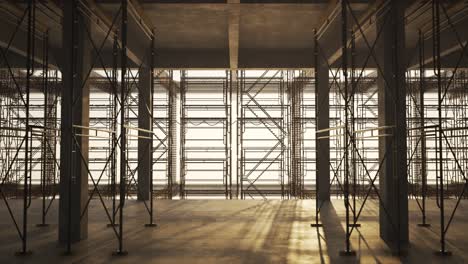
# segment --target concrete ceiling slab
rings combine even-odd
[[[322,22],[323,13],[326,9],[328,5],[318,4],[250,4],[241,6],[240,19],[240,48],[258,49],[262,48],[271,49],[284,49],[289,48],[294,49],[313,48],[314,36],[314,28],[319,28]]]
[[[156,47],[160,48],[183,49],[211,49],[228,48],[228,6],[224,4],[142,4],[142,6],[155,29],[156,37]]]

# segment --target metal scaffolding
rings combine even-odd
[[[246,196],[267,198],[269,194],[288,198],[290,194],[290,186],[289,141],[290,107],[287,95],[287,79],[286,72],[281,70],[273,71],[266,70],[259,76],[249,76],[249,71],[241,71],[239,78],[237,111],[238,133],[238,175],[240,198],[245,200]]]
[[[379,177],[387,160],[391,160],[394,166],[400,151],[405,148],[394,142],[399,142],[397,130],[405,128],[398,127],[398,108],[402,103],[398,96],[399,86],[398,62],[396,45],[392,46],[393,66],[391,76],[385,74],[387,70],[382,66],[382,61],[376,58],[375,51],[377,44],[382,38],[382,31],[390,29],[385,25],[392,25],[392,31],[397,32],[396,23],[398,8],[396,3],[386,3],[373,12],[381,15],[375,36],[371,39],[364,33],[363,24],[356,17],[355,11],[347,0],[341,0],[338,8],[336,17],[341,25],[340,61],[337,68],[330,65],[324,51],[326,48],[319,41],[320,33],[316,33],[315,42],[315,68],[320,67],[317,63],[319,58],[326,62],[325,66],[331,74],[331,78],[328,88],[330,96],[330,127],[323,129],[317,130],[317,141],[330,140],[330,170],[333,175],[329,186],[331,193],[343,199],[345,211],[345,249],[339,253],[343,256],[354,256],[356,252],[351,249],[351,236],[356,228],[360,227],[358,221],[367,202],[372,198],[376,199],[380,207],[380,223],[387,222],[395,237],[396,244],[388,244],[397,254],[401,254],[402,250],[400,234],[401,230],[400,224],[395,222],[395,213],[399,217],[400,204],[398,201],[396,212],[390,210],[390,206],[383,196],[385,185]],[[377,104],[388,104],[384,100],[391,101],[390,105],[394,105],[393,110],[389,110],[382,106],[385,111],[392,111],[386,116],[392,116],[394,125],[381,124]],[[319,217],[320,211],[325,203],[316,196],[315,221],[312,227],[320,227]],[[356,41],[358,37],[365,51],[359,54],[364,57],[363,64],[356,64]],[[403,175],[395,174],[397,170],[392,168],[392,174],[386,175],[387,178],[394,178],[397,183],[403,179]],[[369,73],[369,64],[371,60],[377,65]],[[383,94],[391,96],[391,100],[376,97]],[[400,183],[393,187],[396,194],[400,192]],[[398,34],[396,33],[393,41],[398,42]],[[378,84],[379,76],[382,84]],[[387,122],[384,118],[382,123]]]
[[[290,187],[290,197],[303,199],[312,197],[314,189],[316,173],[315,162],[315,135],[314,130],[316,129],[315,116],[315,80],[310,71],[288,71],[287,76],[288,96],[291,109],[289,141],[291,142],[289,151],[290,169],[288,173],[290,176],[288,184]]]
[[[466,15],[466,8],[454,12],[450,9],[451,5],[448,1],[434,0],[426,3],[422,10],[431,18],[432,24],[419,30],[418,52],[419,60],[416,69],[409,69],[407,74],[408,152],[408,171],[410,191],[416,201],[421,212],[421,222],[418,226],[429,227],[432,219],[428,218],[426,208],[430,197],[436,197],[436,204],[439,209],[440,243],[440,249],[437,254],[443,256],[451,255],[446,244],[446,238],[449,228],[452,224],[461,200],[467,197],[465,193],[467,180],[465,173],[467,164],[466,149],[466,131],[468,127],[466,123],[466,95],[467,71],[463,66],[466,62],[466,45],[460,37],[460,33],[455,21],[458,17]],[[444,65],[441,47],[445,41],[441,36],[441,27],[456,36],[458,50],[454,53],[454,65],[448,67]]]
[[[180,83],[180,114],[181,131],[180,148],[180,159],[181,157],[179,192],[181,199],[185,199],[189,195],[200,195],[204,196],[217,195],[222,195],[227,199],[232,198],[233,194],[232,188],[233,180],[231,176],[231,132],[231,86],[229,80],[229,72],[226,71],[224,77],[200,77],[190,76],[190,71],[182,71]]]
[[[59,160],[57,158],[59,134],[58,128],[59,120],[57,114],[59,103],[60,78],[57,70],[52,70],[49,65],[48,32],[41,33],[36,30],[36,1],[28,1],[22,7],[22,16],[17,18],[14,31],[9,37],[8,47],[0,48],[2,65],[0,87],[0,163],[2,168],[1,173],[0,193],[19,237],[22,245],[18,255],[29,255],[28,236],[29,210],[33,197],[41,198],[41,219],[37,219],[39,228],[47,226],[47,216],[57,194]],[[17,32],[25,26],[27,37],[26,49],[27,53],[23,65],[12,65],[9,56],[11,52],[11,44],[15,39]],[[10,203],[13,198],[22,199],[22,212],[15,212]],[[39,59],[36,55],[37,50],[35,47],[37,38],[42,39],[44,48],[41,52],[43,56]],[[39,61],[39,66],[35,63]]]
[[[177,150],[174,142],[177,131],[175,131],[176,126],[173,123],[176,119],[177,112],[175,111],[177,95],[176,86],[173,80],[173,75],[171,70],[164,76],[165,71],[161,70],[155,77],[154,84],[154,95],[153,116],[154,130],[153,149],[154,157],[153,159],[154,187],[157,197],[162,197],[172,199],[174,192],[174,184],[176,180],[174,172],[176,169],[175,162],[177,158],[175,155]]]
[[[391,65],[399,62],[396,1],[386,1],[370,15],[380,18],[372,39],[366,34],[365,21],[360,21],[348,0],[341,0],[334,18],[341,21],[340,59],[331,64],[320,39],[322,32],[315,32],[314,69],[219,70],[155,69],[155,34],[150,31],[144,61],[132,64],[129,59],[128,16],[136,12],[127,0],[122,0],[108,27],[92,18],[96,15],[83,1],[71,0],[71,17],[63,23],[70,31],[70,69],[61,73],[49,63],[49,36],[36,31],[36,1],[28,0],[16,27],[27,27],[27,54],[23,65],[11,65],[8,57],[10,46],[0,48],[2,67],[0,74],[0,194],[21,241],[20,255],[29,254],[28,239],[29,208],[34,197],[41,199],[41,218],[33,220],[41,227],[48,227],[48,214],[61,189],[61,202],[66,203],[66,252],[72,252],[72,197],[82,191],[77,183],[84,173],[88,185],[86,203],[79,211],[79,219],[85,218],[90,202],[99,202],[118,243],[116,255],[125,255],[125,202],[130,199],[141,200],[148,214],[148,227],[155,226],[153,200],[157,198],[184,199],[204,197],[230,199],[316,199],[314,227],[320,227],[320,212],[326,202],[318,199],[320,189],[317,170],[318,143],[325,140],[330,142],[329,183],[328,193],[343,201],[346,214],[343,256],[353,255],[351,237],[369,200],[379,203],[380,214],[396,237],[395,253],[404,253],[400,212],[404,205],[397,201],[392,209],[382,197],[384,172],[395,180],[394,192],[404,193],[402,186],[408,186],[408,198],[415,200],[421,213],[420,227],[429,227],[431,222],[439,221],[440,255],[450,255],[446,241],[461,201],[467,198],[468,140],[468,72],[466,65],[467,41],[461,38],[455,19],[468,13],[466,8],[454,14],[449,10],[450,2],[434,0],[423,3],[419,12],[430,17],[431,25],[420,28],[414,57],[405,58],[404,97],[400,95],[399,68],[386,69],[375,52],[383,34],[392,34]],[[321,105],[318,94],[318,59],[326,62],[328,88],[329,128],[318,129],[318,115]],[[445,65],[441,27],[455,35],[458,47],[454,65]],[[88,70],[77,75],[80,42],[84,38],[93,55]],[[150,141],[151,167],[147,175],[140,175],[139,147]],[[389,159],[395,163],[400,155],[407,155],[406,167],[407,179],[394,169],[389,174],[384,165]],[[393,106],[387,113],[395,124],[381,126],[382,102]],[[150,199],[139,199],[141,179],[148,176]],[[438,219],[431,219],[426,212],[432,197],[439,210]],[[35,43],[38,36],[43,40],[43,58],[37,61]],[[140,82],[145,67],[150,71],[150,85],[143,88]],[[150,117],[150,129],[139,127],[139,117],[144,114]],[[97,26],[106,33],[100,38],[90,32],[91,26]],[[10,204],[15,198],[22,201],[21,211],[16,212]],[[103,53],[105,46],[112,51],[110,63]],[[150,99],[141,99],[142,90],[149,88]],[[89,115],[87,124],[77,117],[87,111]],[[89,100],[89,109],[82,109],[81,100]],[[404,114],[396,109],[403,104],[407,106]],[[400,127],[398,121],[403,116],[406,127]],[[404,138],[398,131],[405,131]]]
[[[62,122],[62,137],[68,136],[62,140],[62,146],[73,146],[64,151],[62,157],[68,160],[67,171],[61,178],[68,185],[66,202],[68,202],[67,231],[66,242],[68,255],[71,251],[72,196],[74,191],[81,191],[76,186],[72,187],[81,175],[77,175],[73,169],[73,163],[78,162],[77,166],[81,165],[88,182],[92,184],[87,200],[80,214],[80,220],[87,214],[88,207],[94,196],[98,197],[100,202],[118,242],[117,255],[125,255],[124,244],[124,211],[125,201],[132,195],[139,178],[136,174],[137,168],[140,164],[136,164],[135,149],[136,140],[145,139],[153,141],[153,134],[152,126],[148,129],[139,128],[136,121],[139,115],[143,115],[137,108],[140,98],[136,98],[136,94],[141,93],[139,80],[140,72],[146,62],[142,61],[137,67],[137,72],[129,67],[127,49],[128,41],[128,16],[130,12],[134,16],[134,9],[129,7],[128,1],[122,0],[118,10],[114,12],[112,22],[105,30],[105,38],[96,40],[89,30],[91,24],[100,22],[90,19],[87,23],[79,17],[92,17],[94,13],[81,3],[73,0],[68,7],[71,16],[70,24],[66,25],[71,31],[71,65],[78,64],[77,56],[88,56],[78,53],[81,44],[77,42],[80,36],[86,41],[95,54],[86,73],[76,72],[83,70],[73,67],[65,72],[63,78],[68,81],[69,89],[62,89],[63,98],[67,98],[66,109],[62,111],[62,118],[67,122]],[[150,87],[151,101],[145,101],[146,109],[152,121],[153,115],[154,71],[153,73],[154,39],[151,31],[148,40],[148,51],[145,55],[150,58],[147,66],[150,70]],[[90,110],[78,106],[83,98],[91,97],[91,102],[98,100],[110,102],[103,109],[101,104],[91,105],[91,108],[98,108],[89,124],[83,126],[81,118],[76,120],[76,116]],[[113,49],[112,67],[107,66],[103,59],[102,50],[105,44],[113,42]],[[107,172],[112,203],[110,211],[101,190],[106,187],[100,184]],[[153,188],[150,188],[150,204],[143,200],[144,205],[148,212],[150,222],[145,226],[155,226],[153,219]],[[84,92],[88,85],[105,91],[99,93]],[[102,78],[95,78],[96,72],[94,68],[102,67]],[[97,156],[88,160],[89,150]],[[95,143],[91,149],[82,149],[91,143]],[[150,170],[149,183],[153,182],[152,170]],[[84,28],[83,37],[79,32],[79,28]],[[77,75],[84,78],[76,82]],[[107,116],[98,116],[103,114]]]

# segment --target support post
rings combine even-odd
[[[75,143],[74,134],[87,134],[88,130],[74,129],[72,125],[89,126],[89,85],[85,83],[85,78],[91,64],[91,48],[86,40],[85,18],[79,14],[76,0],[64,1],[63,44],[64,63],[62,68],[63,78],[61,125],[61,152],[60,185],[59,190],[60,194],[59,211],[59,241],[67,244],[67,252],[70,253],[70,244],[86,238],[88,233],[88,215],[85,207],[88,196],[88,180],[86,166],[80,156],[80,152],[86,163],[88,158],[88,137],[76,137],[77,144]]]
[[[186,95],[186,78],[185,80],[186,73],[183,69],[180,74],[181,77],[180,82],[180,109],[180,130],[181,128],[180,137],[180,147],[179,151],[180,155],[180,172],[179,193],[180,199],[186,199],[185,187],[186,165],[185,147],[186,135],[186,116],[185,105],[186,99],[185,101]]]
[[[343,80],[344,98],[345,102],[344,107],[345,118],[344,137],[344,161],[345,165],[344,172],[344,203],[346,212],[345,213],[345,221],[346,225],[345,228],[346,232],[345,236],[345,249],[339,252],[341,256],[355,256],[356,252],[351,249],[350,240],[351,233],[350,228],[350,218],[349,179],[350,173],[349,156],[350,152],[349,145],[350,140],[349,136],[350,128],[349,120],[350,122],[349,99],[350,99],[348,75],[348,34],[347,11],[347,0],[341,0],[341,14],[342,30],[341,47],[342,51],[341,64],[341,70],[343,74]]]
[[[145,130],[145,131],[139,129],[138,134],[138,188],[137,199],[140,201],[145,201],[149,200],[150,194],[150,181],[152,169],[152,135],[146,131],[148,131],[152,130],[152,118],[153,106],[151,88],[152,77],[151,76],[152,70],[149,64],[144,64],[140,69],[139,73],[138,106],[138,127]]]
[[[316,130],[326,129],[329,125],[329,107],[328,68],[325,61],[319,57],[319,53],[317,29],[314,29],[314,67],[315,89]],[[329,137],[318,139],[318,134],[316,134],[316,179],[315,208],[315,221],[311,225],[311,227],[320,227],[323,225],[319,221],[319,214],[320,206],[324,201],[328,201],[330,198],[329,158]],[[328,136],[330,132],[326,132],[326,136]]]
[[[318,45],[320,45],[316,34],[315,39],[315,70],[316,116],[316,130],[328,129],[330,125],[329,118],[329,70],[326,62],[323,57],[318,54]],[[330,145],[329,132],[324,132],[320,134],[321,139],[317,139],[318,136],[316,134],[316,185],[317,197],[319,201],[330,201]]]
[[[48,130],[49,124],[50,113],[55,106],[49,106],[49,89],[48,84],[49,80],[48,69],[49,64],[48,61],[48,30],[44,35],[44,50],[43,65],[42,69],[43,73],[43,82],[44,102],[43,125],[47,129],[43,131],[42,138],[42,153],[41,176],[41,188],[42,200],[41,219],[41,223],[36,225],[38,227],[45,227],[50,226],[46,223],[47,205],[46,201],[47,197],[47,182],[50,168],[47,166],[49,155],[48,142],[51,138]]]
[[[25,136],[24,161],[25,165],[24,168],[23,191],[23,218],[21,240],[22,238],[22,245],[21,250],[16,255],[23,256],[31,254],[28,250],[28,210],[31,203],[31,195],[30,191],[31,185],[31,170],[32,161],[30,156],[32,156],[31,148],[32,138],[32,133],[29,126],[30,122],[30,90],[31,78],[34,71],[34,65],[33,61],[34,55],[35,20],[35,4],[34,0],[29,0],[27,9],[28,17],[27,55],[26,66],[27,70],[26,75],[26,84],[25,95],[26,99],[25,104],[25,123],[26,131]]]
[[[149,65],[150,71],[150,103],[149,101],[150,109],[150,126],[149,130],[153,133],[153,127],[154,113],[153,109],[154,105],[154,55],[155,57],[154,47],[155,41],[154,36],[154,32],[152,31],[150,46],[150,61]],[[154,192],[153,179],[154,175],[153,168],[153,139],[154,135],[151,135],[150,150],[149,148],[150,155],[149,166],[150,164],[149,187],[149,197],[150,201],[149,218],[149,223],[144,225],[147,227],[154,227],[158,226],[154,222],[154,200],[153,196]]]
[[[445,86],[442,82],[441,59],[441,38],[440,31],[441,33],[440,9],[442,3],[438,0],[432,0],[432,14],[433,26],[432,30],[434,43],[433,48],[434,62],[433,69],[437,79],[437,92],[438,96],[437,100],[438,120],[438,130],[436,134],[436,147],[438,144],[438,151],[436,151],[438,165],[435,170],[438,170],[438,176],[436,173],[436,180],[438,183],[438,205],[440,212],[440,250],[436,251],[436,255],[443,256],[450,256],[451,252],[447,250],[446,239],[445,207],[444,180],[444,163],[443,159],[444,157],[443,153],[444,149],[443,140],[443,122],[442,105],[444,100],[442,94]]]
[[[125,112],[126,100],[128,75],[127,62],[127,50],[128,8],[128,0],[121,0],[121,10],[122,14],[121,21],[121,70],[120,109],[120,124],[121,122],[120,131],[121,142],[120,149],[120,171],[119,194],[119,204],[118,249],[112,254],[118,256],[124,256],[128,254],[123,248],[123,241],[124,233],[123,229],[124,221],[124,209],[126,196],[127,176],[127,132],[125,127],[126,123],[126,117]]]
[[[424,101],[425,85],[425,80],[424,49],[424,39],[421,30],[419,32],[419,89],[419,96],[420,108],[419,106],[420,114],[419,112],[421,131],[421,144],[421,164],[422,186],[422,200],[421,204],[422,210],[422,222],[417,226],[426,227],[430,227],[430,225],[426,220],[426,208],[427,186],[427,168],[426,161],[427,157],[426,152],[426,135],[424,127],[425,125],[425,105]]]
[[[356,103],[356,99],[355,95],[357,91],[356,73],[356,44],[355,33],[353,30],[351,33],[351,64],[350,75],[351,92],[349,96],[350,106],[349,105],[350,123],[351,121],[350,129],[352,133],[350,133],[350,141],[356,143],[356,134],[354,133],[356,130]],[[358,181],[357,177],[358,177],[357,165],[358,161],[355,146],[351,152],[351,169],[350,173],[352,177],[352,216],[352,223],[349,223],[350,227],[356,228],[361,226],[358,222],[358,217],[356,213],[357,203],[356,204],[358,189],[359,191]]]
[[[238,69],[230,69],[230,78],[229,83],[230,81],[231,101],[231,133],[230,138],[231,136],[231,153],[236,153],[238,156],[239,140],[239,134],[238,136],[239,130],[235,126],[238,122],[238,110],[239,108],[237,92],[238,94],[238,86],[239,82],[238,77]],[[239,178],[238,173],[240,169],[238,165],[239,165],[237,158],[231,160],[231,164],[235,164],[231,170],[231,178],[233,174],[235,179],[231,179],[232,184],[231,191],[233,199],[240,199],[239,192],[240,194],[239,182]],[[237,156],[231,156],[232,158]]]
[[[383,33],[377,41],[377,56],[381,70],[377,79],[379,108],[378,113],[378,120],[379,126],[392,126],[392,137],[379,137],[379,159],[384,159],[379,177],[379,185],[382,199],[379,210],[380,236],[394,253],[399,254],[406,252],[408,245],[408,189],[406,163],[406,122],[405,65],[404,61],[405,55],[405,49],[404,0],[388,2],[390,6],[377,14],[377,31]],[[384,16],[390,16],[386,21]],[[381,131],[382,134],[388,131]]]
[[[178,158],[177,153],[178,125],[177,104],[177,95],[176,86],[173,79],[173,70],[170,70],[169,79],[169,90],[168,94],[169,98],[168,115],[168,155],[168,161],[167,166],[168,170],[167,179],[167,195],[168,199],[172,199],[174,195],[177,195],[177,176],[176,178],[177,170],[177,162]]]
[[[117,118],[118,114],[118,102],[117,98],[118,84],[118,79],[117,75],[118,67],[118,45],[117,36],[115,35],[113,40],[112,65],[113,63],[112,72],[112,90],[113,88],[112,101],[113,104],[112,109],[111,131],[117,131],[117,126],[118,122]],[[115,150],[112,154],[110,167],[111,173],[111,190],[112,210],[112,214],[111,223],[107,224],[107,227],[113,227],[118,225],[116,222],[116,213],[117,211],[116,206],[117,184],[117,154]],[[116,133],[112,133],[111,142],[112,146],[116,146],[118,141]]]

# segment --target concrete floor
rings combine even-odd
[[[126,257],[112,257],[111,252],[117,248],[117,241],[111,229],[107,228],[106,216],[98,199],[92,202],[90,210],[89,238],[73,246],[73,256],[62,256],[63,248],[57,244],[57,220],[56,203],[49,217],[51,225],[45,228],[39,228],[34,225],[39,222],[40,200],[34,200],[31,208],[30,229],[29,236],[32,255],[27,257],[15,257],[14,252],[20,248],[20,241],[3,204],[0,208],[0,263],[106,263],[110,262],[121,263],[459,263],[468,262],[468,237],[465,232],[468,228],[468,201],[463,201],[455,220],[448,233],[449,249],[453,251],[453,256],[444,258],[434,256],[433,252],[438,248],[438,214],[433,200],[429,202],[429,221],[433,226],[429,228],[416,227],[420,215],[414,201],[410,201],[410,234],[411,246],[408,256],[401,258],[392,255],[378,236],[378,208],[375,201],[369,201],[361,218],[362,227],[352,235],[352,244],[357,253],[357,257],[340,257],[338,253],[344,246],[344,208],[342,200],[334,200],[324,207],[322,215],[324,227],[318,230],[310,227],[314,212],[314,200],[269,201],[251,200],[240,201],[210,200],[186,200],[182,201],[156,200],[158,228],[143,227],[147,220],[143,203],[129,200],[125,209],[125,247],[129,253]],[[19,212],[20,201],[11,201],[15,210]]]

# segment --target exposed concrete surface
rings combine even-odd
[[[466,201],[463,201],[453,224],[448,233],[449,248],[455,255],[444,259],[433,255],[438,246],[437,224],[438,216],[434,200],[430,200],[428,219],[432,226],[428,229],[415,226],[420,221],[420,214],[414,201],[410,201],[410,237],[411,245],[408,256],[401,259],[392,255],[378,235],[378,207],[375,200],[369,201],[361,218],[362,227],[352,235],[352,246],[358,252],[356,257],[339,257],[338,252],[344,247],[344,210],[343,201],[334,199],[331,204],[324,207],[322,218],[325,225],[318,235],[317,230],[309,226],[313,219],[315,201],[311,200],[269,201],[248,200],[244,201],[204,200],[189,200],[181,201],[155,200],[158,228],[146,228],[142,225],[147,222],[147,215],[142,202],[128,201],[125,210],[125,247],[129,253],[126,257],[112,257],[111,252],[117,248],[117,241],[111,229],[107,228],[106,216],[99,201],[95,199],[91,204],[89,219],[89,239],[73,245],[73,256],[60,256],[65,250],[57,244],[57,209],[53,206],[49,218],[51,225],[46,228],[39,228],[34,225],[40,221],[40,200],[33,200],[30,221],[30,245],[33,255],[23,258],[14,256],[14,252],[20,248],[19,240],[7,213],[5,206],[0,206],[0,263],[197,263],[405,263],[462,263],[468,260],[466,249],[468,245]],[[10,200],[17,213],[21,205],[19,201]],[[454,203],[448,203],[451,209]]]

